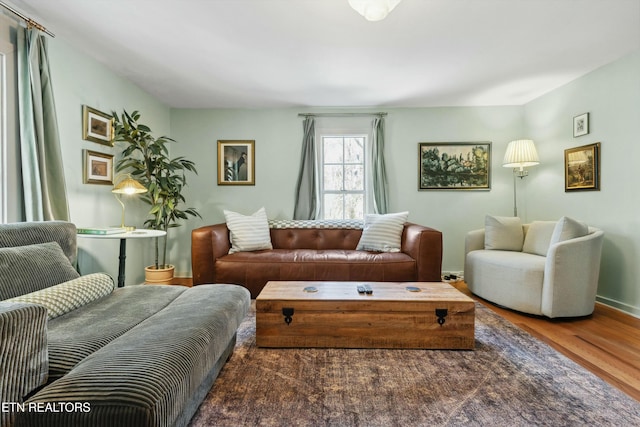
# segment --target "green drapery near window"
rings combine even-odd
[[[21,155],[24,211],[25,221],[69,220],[69,212],[56,112],[50,73],[46,41],[38,29],[26,29],[19,27],[18,32],[18,81]]]
[[[372,186],[370,195],[372,196],[374,213],[380,214],[384,214],[388,213],[388,184],[384,156],[384,145],[385,141],[384,132],[384,118],[378,117],[373,120],[372,139],[370,146],[370,155],[368,156],[370,160],[370,169],[372,176]]]
[[[315,119],[312,117],[307,117],[303,122],[303,134],[301,164],[296,188],[294,212],[293,219],[300,220],[310,220],[317,219],[319,212],[319,196],[315,136]]]
[[[319,166],[315,146],[315,118],[308,115],[303,122],[303,133],[301,165],[296,188],[294,214],[293,219],[318,219],[320,210],[318,174],[317,170]],[[369,209],[373,208],[374,213],[381,214],[388,214],[388,185],[384,155],[385,135],[384,118],[380,116],[374,119],[372,123],[372,137],[368,147],[368,169],[371,174],[370,184],[367,196],[371,201]]]

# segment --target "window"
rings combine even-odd
[[[321,190],[322,210],[321,214],[324,219],[363,219],[366,204],[365,195],[365,148],[367,139],[366,135],[340,135],[326,136],[322,135],[321,140]]]

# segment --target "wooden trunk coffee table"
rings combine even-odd
[[[475,301],[445,282],[333,282],[273,281],[267,283],[256,300],[256,340],[259,347],[327,347],[350,348],[474,349]],[[358,286],[369,287],[372,293],[359,293]]]

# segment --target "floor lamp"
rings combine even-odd
[[[513,177],[514,185],[513,189],[514,209],[514,217],[518,217],[517,210],[516,177],[523,178],[528,175],[528,171],[523,168],[538,165],[539,161],[538,155],[533,141],[528,139],[513,140],[508,144],[503,163],[503,167],[509,167],[513,168]]]

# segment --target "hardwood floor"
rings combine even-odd
[[[497,306],[472,294],[462,280],[451,284],[464,293],[479,301],[503,317],[551,346],[571,359],[640,402],[640,319],[634,317],[597,302],[593,315],[587,317],[570,319],[550,319],[523,314]]]
[[[612,385],[620,389],[640,402],[640,319],[634,317],[597,302],[593,315],[587,317],[570,319],[550,319],[523,314],[497,306],[470,293],[466,285],[462,280],[451,284],[456,288],[480,302],[513,323],[554,348]],[[192,282],[190,278],[176,278],[175,284],[190,286]]]

